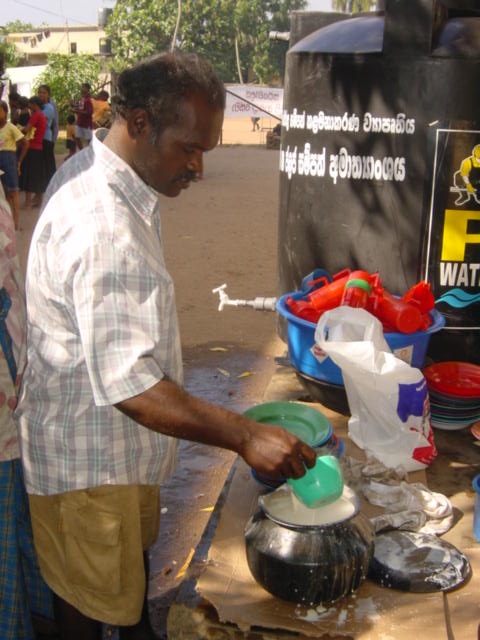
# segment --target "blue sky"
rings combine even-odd
[[[1,0],[0,19],[0,25],[17,19],[37,25],[44,23],[55,25],[65,24],[66,19],[71,25],[96,24],[99,7],[112,7],[114,4],[113,0],[8,0]],[[331,9],[331,0],[310,0],[308,8],[312,10],[320,10],[327,11]]]

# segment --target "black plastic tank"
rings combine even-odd
[[[438,309],[446,316],[446,328],[431,338],[429,356],[434,361],[453,359],[480,363],[480,7],[478,2],[436,2],[432,0],[387,0],[385,13],[372,13],[341,20],[315,31],[294,44],[287,53],[280,161],[279,264],[280,293],[298,290],[303,277],[319,266],[334,274],[346,267],[379,272],[386,290],[399,295],[424,277],[431,285]]]

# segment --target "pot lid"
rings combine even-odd
[[[441,591],[448,591],[458,587],[471,577],[471,568],[467,557],[455,547],[446,541],[431,534],[416,533],[398,530],[377,535],[375,539],[375,551],[369,566],[368,578],[384,586],[406,591],[423,593]]]
[[[332,436],[332,428],[327,418],[319,411],[312,407],[298,403],[292,402],[271,402],[257,405],[247,410],[244,415],[258,422],[268,424],[276,425],[282,427],[310,446],[315,447],[322,445]]]

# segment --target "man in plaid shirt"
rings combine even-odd
[[[116,96],[112,99],[113,124],[109,131],[98,129],[91,145],[62,166],[49,185],[43,210],[32,239],[27,272],[28,360],[17,417],[19,421],[26,486],[30,500],[34,538],[42,574],[53,591],[56,617],[63,638],[87,640],[101,637],[101,622],[121,626],[121,638],[154,637],[142,612],[146,596],[145,552],[159,534],[159,484],[174,470],[177,438],[182,438],[234,450],[261,474],[300,478],[315,461],[315,451],[279,427],[261,424],[187,394],[182,387],[182,365],[173,286],[163,259],[158,193],[174,197],[203,175],[203,154],[216,146],[221,131],[226,92],[209,63],[193,54],[163,53],[121,73]]]

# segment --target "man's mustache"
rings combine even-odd
[[[180,180],[187,182],[195,182],[201,179],[201,177],[200,173],[193,171],[188,170],[182,174],[180,178]]]

